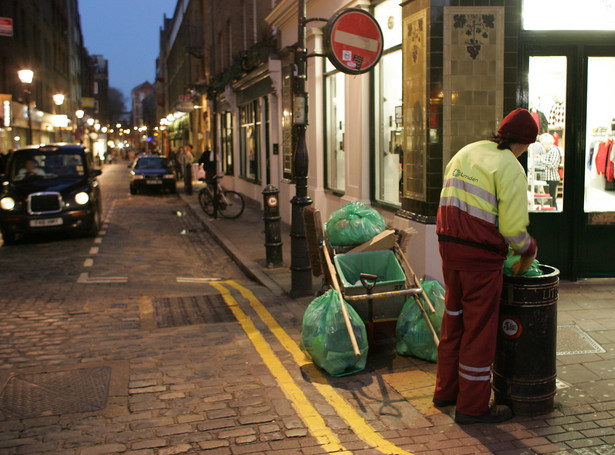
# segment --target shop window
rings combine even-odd
[[[374,124],[373,129],[375,136],[374,165],[375,199],[381,202],[397,205],[400,203],[401,177],[403,153],[402,144],[402,54],[401,46],[402,30],[401,8],[397,0],[388,0],[375,7],[374,14],[383,32],[384,42],[387,47],[384,51],[380,61],[374,69]]]
[[[539,134],[536,142],[529,146],[527,158],[528,196],[528,206],[530,212],[559,212],[563,211],[564,195],[564,181],[566,100],[566,76],[567,58],[563,56],[532,56],[529,60],[529,109],[539,126]]]
[[[333,70],[331,63],[326,61],[325,86],[325,117],[326,121],[325,126],[325,179],[327,188],[336,191],[345,192],[345,146],[344,142],[345,134],[345,75],[337,70]]]
[[[260,133],[261,123],[259,105],[259,100],[254,100],[240,108],[240,146],[241,176],[256,182],[260,179],[259,171],[260,149]]]
[[[283,177],[290,181],[294,179],[294,157],[296,146],[296,133],[293,121],[293,75],[294,65],[285,65],[283,69],[282,90],[282,131],[283,135],[282,144],[282,153]]]
[[[219,116],[220,124],[220,137],[221,151],[220,155],[222,172],[226,175],[234,175],[233,156],[233,125],[231,112],[227,111]]]
[[[613,222],[614,217],[603,212],[615,212],[615,178],[614,173],[615,149],[613,145],[615,141],[615,87],[613,83],[613,76],[615,72],[615,57],[588,57],[586,141],[585,150],[585,190],[584,211],[593,215],[589,218],[592,223],[600,224],[604,222]]]

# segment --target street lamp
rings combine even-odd
[[[78,143],[83,143],[83,119],[85,114],[85,110],[79,109],[75,111],[75,116],[77,120],[76,122],[77,124],[77,128],[75,132],[75,138],[80,142]]]
[[[32,145],[32,127],[30,105],[30,93],[29,87],[33,80],[34,71],[27,69],[23,69],[18,71],[18,76],[24,87],[24,92],[25,92],[27,108],[28,124],[27,145]]]
[[[59,131],[59,135],[60,143],[62,140],[62,128],[60,125],[60,121],[59,115],[60,107],[64,102],[65,96],[61,93],[57,93],[52,96],[55,106],[56,104],[56,113],[55,111],[56,117],[56,129],[57,127]]]

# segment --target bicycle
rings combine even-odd
[[[220,183],[222,176],[215,176],[208,181],[206,186],[199,191],[198,198],[201,207],[206,214],[214,217],[218,212],[223,218],[232,219],[238,218],[243,213],[245,205],[243,197],[240,193],[230,190],[225,190]],[[218,196],[214,200],[214,194]],[[202,182],[206,179],[200,179]]]

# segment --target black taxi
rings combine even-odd
[[[67,231],[95,237],[100,228],[102,215],[101,192],[97,178],[102,171],[95,168],[91,154],[82,145],[62,144],[48,145],[30,146],[12,151],[7,160],[4,173],[0,177],[1,181],[0,196],[0,230],[5,244],[13,243],[21,234],[34,234],[46,232]]]

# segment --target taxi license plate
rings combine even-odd
[[[146,180],[146,184],[161,184],[162,182],[163,181],[156,179],[152,179],[154,180]]]
[[[55,226],[62,225],[63,223],[63,219],[61,218],[50,218],[48,219],[44,219],[30,220],[30,226],[33,227],[40,227]]]

